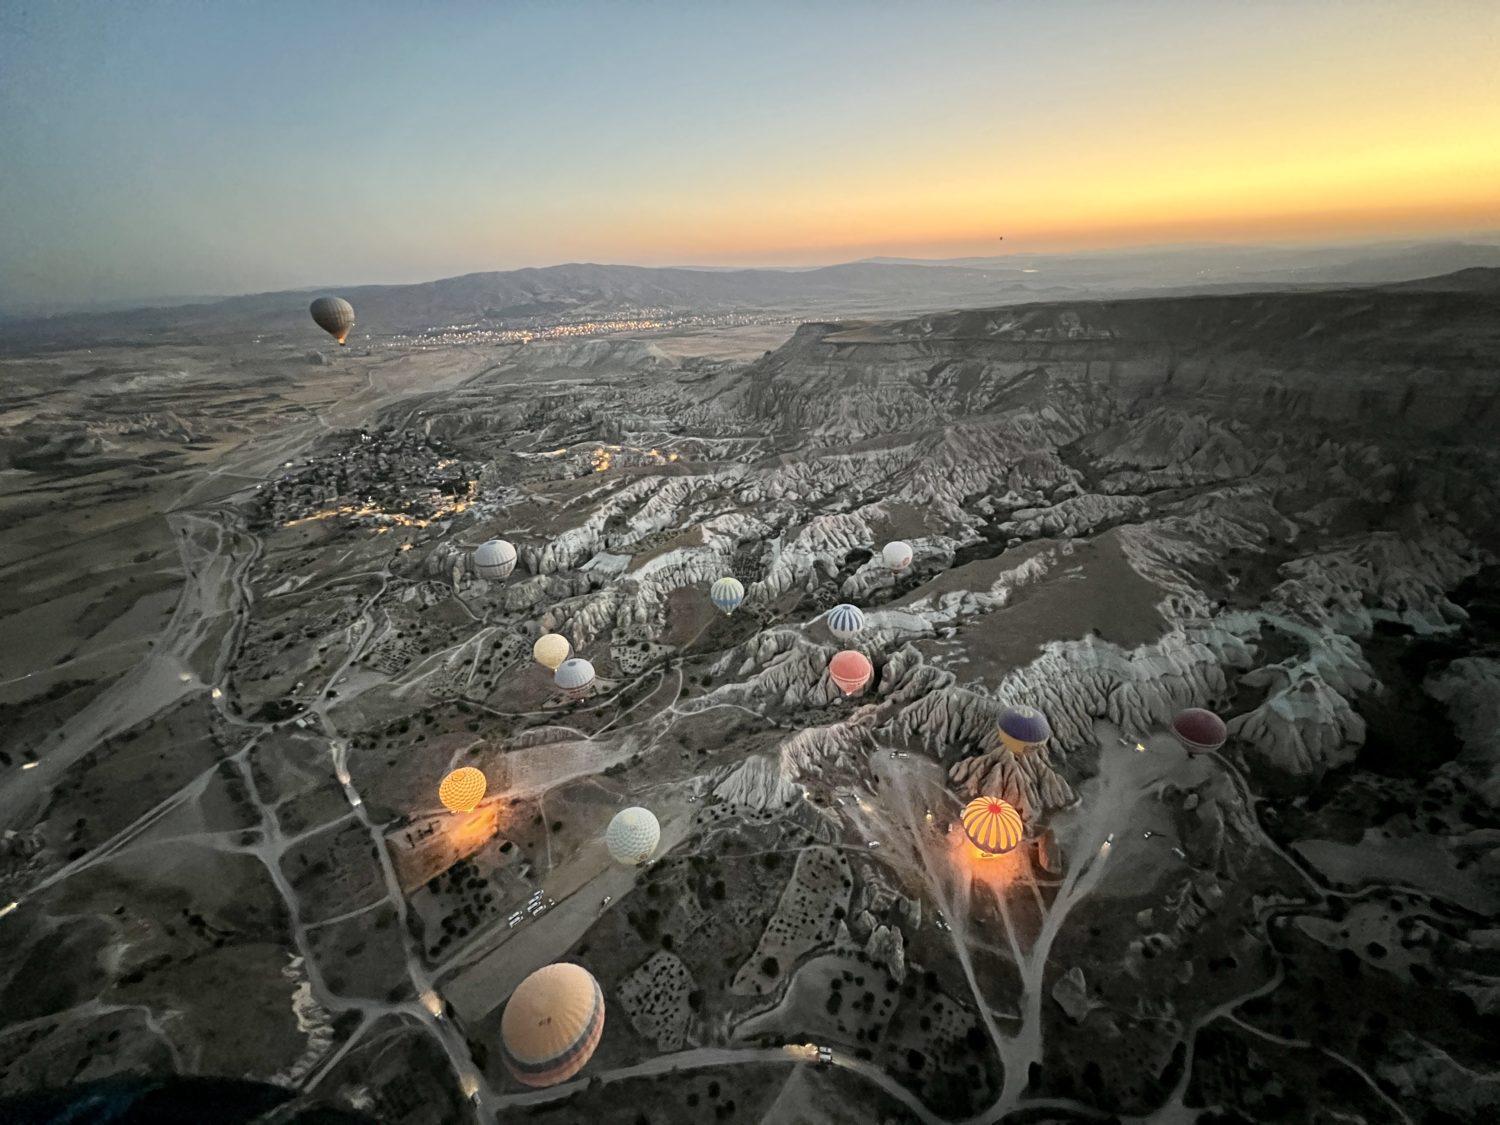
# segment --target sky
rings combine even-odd
[[[938,257],[1200,242],[1258,243],[1439,236],[1500,228],[1500,9],[1496,0],[1135,0],[612,2],[458,2],[0,0],[0,312],[337,284],[409,281],[567,261],[801,266],[883,255]]]

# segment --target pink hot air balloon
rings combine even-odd
[[[873,667],[869,659],[861,652],[854,650],[842,650],[832,658],[829,667],[830,676],[847,697],[862,691],[869,683],[873,675]]]
[[[1223,746],[1227,739],[1227,728],[1223,720],[1211,711],[1199,708],[1189,708],[1179,713],[1171,722],[1171,732],[1188,752],[1212,752]]]

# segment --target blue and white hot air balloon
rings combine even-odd
[[[745,593],[743,585],[734,577],[722,577],[713,583],[710,594],[713,604],[726,614],[731,614],[744,601]]]
[[[864,628],[864,615],[858,607],[851,604],[844,603],[834,606],[826,615],[825,620],[830,632],[835,638],[844,639],[858,634]]]

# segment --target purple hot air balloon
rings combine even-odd
[[[1006,706],[999,718],[1000,742],[1015,753],[1020,754],[1045,742],[1051,735],[1050,726],[1044,714],[1035,708],[1019,706]]]
[[[1189,708],[1176,715],[1171,724],[1171,731],[1178,741],[1190,752],[1208,752],[1216,750],[1223,746],[1228,736],[1226,725],[1220,717],[1211,711],[1200,708]]]

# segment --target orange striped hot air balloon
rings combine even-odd
[[[501,1019],[502,1057],[507,1068],[519,1082],[532,1087],[553,1086],[574,1076],[584,1067],[601,1039],[605,1016],[605,1000],[597,980],[582,966],[563,962],[550,964],[535,971],[518,985],[508,1001]]]
[[[484,796],[487,788],[487,779],[480,769],[465,766],[453,771],[444,777],[439,788],[439,800],[450,812],[467,813],[476,808]]]
[[[1009,852],[1019,844],[1023,836],[1023,823],[1019,812],[1008,802],[996,797],[980,796],[966,805],[961,816],[961,822],[966,836],[982,855],[991,856]]]

